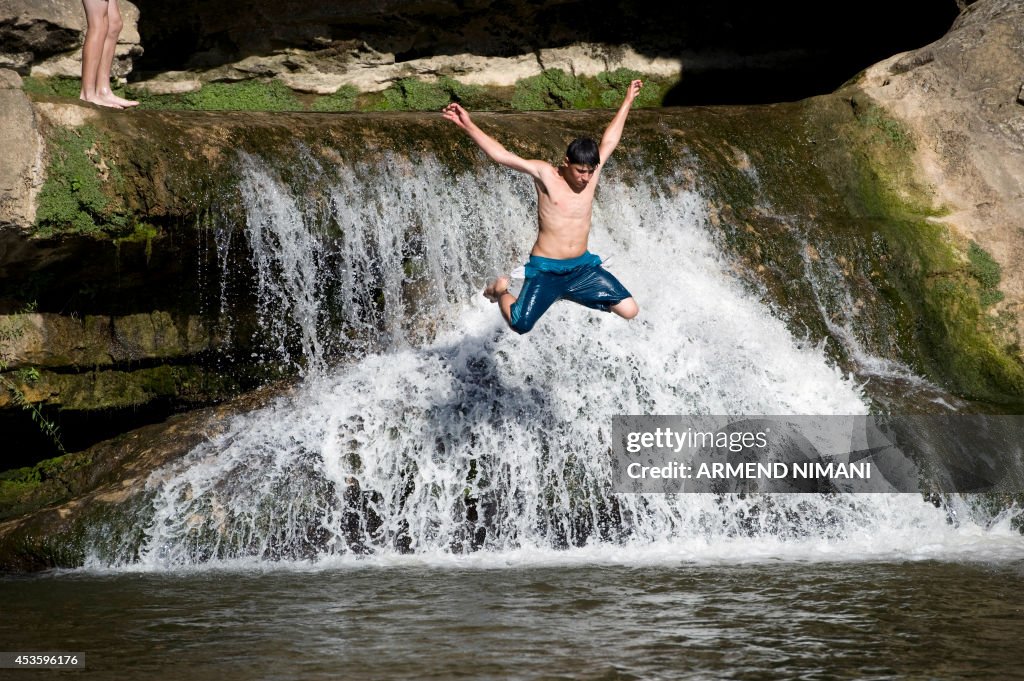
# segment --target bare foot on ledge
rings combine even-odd
[[[119,105],[124,108],[128,108],[138,106],[141,102],[133,100],[129,100],[118,96],[109,90],[102,90],[99,94],[108,101],[111,101]]]
[[[104,97],[100,95],[95,96],[91,98],[84,95],[80,95],[80,100],[88,102],[103,107],[115,109],[121,109],[126,108],[113,99]]]

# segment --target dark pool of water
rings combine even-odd
[[[227,681],[246,679],[761,679],[1024,678],[1021,644],[1024,633],[1024,561],[990,564],[923,561],[899,563],[777,563],[659,567],[576,566],[469,569],[423,566],[150,574],[107,574],[71,573],[0,578],[0,651],[45,650],[84,652],[87,669],[58,673],[85,679],[193,678]],[[0,670],[0,678],[51,678],[53,671]]]

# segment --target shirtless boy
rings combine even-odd
[[[526,267],[526,277],[518,298],[508,292],[508,277],[500,277],[489,284],[482,294],[490,300],[498,304],[502,315],[511,328],[521,334],[530,331],[536,322],[556,300],[565,299],[602,311],[611,311],[626,319],[633,319],[640,309],[631,295],[614,276],[601,267],[601,259],[587,250],[594,194],[602,166],[619,143],[627,116],[642,85],[642,80],[633,80],[616,114],[605,130],[599,144],[590,138],[579,138],[569,145],[562,165],[557,168],[545,161],[524,159],[506,149],[476,126],[465,109],[455,102],[443,109],[443,116],[457,125],[495,162],[531,176],[536,186],[538,198],[538,235]]]

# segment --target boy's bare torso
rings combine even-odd
[[[586,252],[591,224],[593,202],[597,180],[597,169],[591,176],[588,183],[578,191],[574,190],[558,168],[545,163],[539,178],[534,180],[538,195],[538,237],[531,251],[532,255],[558,259],[576,258]]]

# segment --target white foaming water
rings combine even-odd
[[[201,565],[290,566],[415,563],[504,567],[523,564],[725,562],[774,559],[825,560],[1022,557],[1024,546],[1007,521],[982,528],[961,512],[957,520],[914,495],[611,495],[608,491],[611,418],[618,414],[864,414],[867,408],[856,382],[829,365],[820,346],[800,342],[734,279],[704,231],[704,200],[693,192],[619,183],[610,169],[598,196],[590,250],[613,258],[610,269],[634,293],[642,313],[633,321],[558,302],[526,337],[506,330],[497,310],[479,295],[479,284],[494,271],[509,271],[526,256],[534,234],[532,190],[523,178],[496,169],[450,178],[433,161],[387,158],[383,167],[343,168],[329,205],[337,236],[300,211],[291,192],[257,161],[246,157],[242,165],[249,188],[249,236],[259,269],[293,268],[285,278],[259,284],[269,307],[294,317],[279,328],[298,327],[310,366],[324,366],[329,332],[367,341],[346,365],[310,374],[296,395],[235,419],[227,431],[151,478],[155,512],[136,569],[167,569]],[[303,322],[333,315],[340,320],[340,330]],[[338,282],[334,294],[315,282]]]

